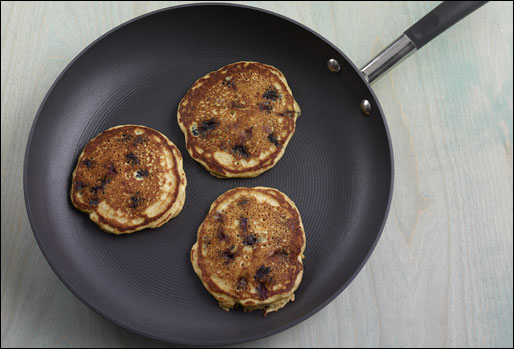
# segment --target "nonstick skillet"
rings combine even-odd
[[[224,4],[198,4],[174,7],[147,14],[117,27],[94,42],[75,58],[56,80],[42,103],[32,127],[25,155],[24,188],[27,211],[35,237],[47,261],[66,286],[82,301],[102,316],[134,332],[169,342],[198,345],[221,345],[257,339],[283,330],[311,316],[333,300],[354,278],[369,257],[379,238],[389,210],[393,183],[393,155],[385,118],[370,84],[395,63],[485,3],[483,2],[458,2],[442,4],[417,23],[360,71],[339,49],[311,30],[283,16],[250,7]],[[302,215],[307,236],[305,273],[294,302],[264,318],[260,312],[222,311],[193,272],[188,254],[196,238],[196,231],[215,197],[236,186],[270,186],[281,190],[294,200]],[[285,75],[302,110],[295,133],[283,158],[274,168],[254,179],[216,179],[188,156],[176,118],[178,102],[196,79],[224,65],[241,60],[259,61],[279,68]],[[181,214],[160,228],[123,236],[104,233],[83,214],[73,208],[69,198],[70,177],[80,151],[91,137],[112,126],[131,123],[149,126],[167,135],[182,151],[188,183],[186,201]]]

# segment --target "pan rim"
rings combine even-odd
[[[246,5],[216,2],[208,3],[201,2],[167,7],[146,13],[119,24],[96,39],[79,52],[62,71],[57,77],[42,100],[32,124],[25,149],[23,171],[23,185],[25,206],[31,229],[41,252],[53,271],[70,292],[89,308],[105,319],[121,327],[133,332],[155,340],[182,345],[201,346],[209,345],[218,346],[244,343],[264,338],[276,334],[294,326],[309,318],[321,310],[342,293],[360,272],[372,254],[381,236],[389,214],[393,192],[394,182],[394,157],[390,133],[383,111],[378,99],[370,85],[362,75],[360,71],[350,59],[334,44],[313,30],[299,22],[283,15],[264,9]],[[372,244],[364,259],[348,279],[332,294],[314,308],[294,320],[268,331],[249,336],[229,339],[203,341],[199,340],[194,341],[166,338],[144,332],[118,320],[102,311],[95,305],[85,300],[78,291],[67,282],[57,265],[52,263],[48,253],[42,245],[31,210],[30,197],[28,190],[28,161],[34,132],[42,110],[54,89],[74,63],[99,42],[116,31],[143,18],[163,12],[176,10],[182,8],[202,6],[217,6],[236,7],[259,12],[274,16],[291,23],[310,33],[331,47],[346,60],[364,82],[375,101],[386,132],[390,162],[390,182],[387,203],[380,227]]]

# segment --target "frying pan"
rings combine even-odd
[[[355,277],[369,257],[379,238],[389,210],[393,183],[393,155],[385,117],[369,84],[400,60],[479,7],[485,2],[457,2],[442,4],[410,28],[396,41],[360,70],[337,48],[319,35],[298,23],[277,14],[245,6],[222,4],[198,4],[174,7],[147,14],[119,26],[97,40],[76,57],[59,76],[44,99],[33,124],[26,150],[24,168],[24,193],[29,220],[40,248],[51,267],[67,287],[83,302],[102,316],[132,331],[168,342],[196,345],[223,345],[257,339],[283,330],[311,316],[333,300]],[[196,239],[196,231],[215,197],[236,186],[270,186],[283,191],[295,201],[303,217],[307,238],[305,273],[294,302],[264,318],[260,312],[222,311],[194,273],[189,260],[190,249]],[[196,79],[224,65],[241,60],[258,61],[276,66],[284,73],[303,112],[297,123],[297,129],[282,160],[272,169],[254,179],[216,179],[189,157],[176,118],[177,104]],[[182,151],[188,183],[186,201],[181,214],[160,228],[123,236],[104,233],[83,214],[73,208],[68,195],[71,173],[81,150],[92,137],[112,126],[131,123],[149,126],[167,135]]]

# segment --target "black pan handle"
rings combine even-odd
[[[485,4],[488,1],[445,1],[439,5],[404,32],[401,36],[379,54],[360,70],[369,83],[371,83],[381,76],[399,62],[410,55],[414,50],[418,50],[447,29],[458,22],[465,17]]]
[[[468,15],[484,5],[488,1],[445,1],[438,6],[425,16],[404,32],[418,50],[447,29],[455,24]]]

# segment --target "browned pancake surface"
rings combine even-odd
[[[250,305],[277,295],[288,293],[298,286],[296,283],[298,274],[304,270],[301,259],[305,243],[305,237],[300,216],[294,204],[280,192],[271,188],[256,187],[258,188],[236,188],[220,196],[213,204],[198,232],[197,264],[201,272],[201,278],[210,291],[226,295],[236,300],[255,299],[255,303],[246,303]]]
[[[74,205],[82,211],[97,213],[98,222],[101,227],[111,232],[120,233],[137,230],[152,222],[161,224],[179,212],[184,200],[181,190],[185,191],[185,176],[182,169],[182,159],[179,151],[164,135],[150,128],[134,125],[125,125],[106,130],[88,143],[80,156],[72,178],[71,198]],[[178,199],[183,201],[174,211],[169,211]],[[109,213],[101,212],[100,205]]]
[[[253,177],[272,167],[282,155],[289,140],[294,132],[296,120],[300,113],[300,109],[295,101],[285,78],[279,70],[271,66],[255,62],[239,62],[224,67],[198,80],[179,103],[178,120],[182,130],[186,136],[186,146],[192,157],[201,163],[213,174],[219,177]]]

